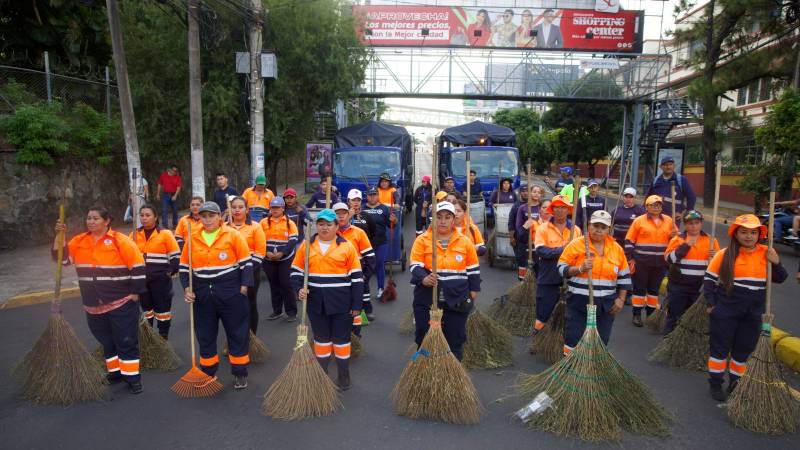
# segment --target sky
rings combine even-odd
[[[674,17],[673,10],[678,0],[659,1],[653,0],[620,0],[621,5],[624,9],[633,10],[645,10],[644,40],[652,39],[667,38],[667,32],[674,27]],[[387,98],[386,103],[422,108],[431,107],[431,99]],[[439,109],[460,112],[462,111],[462,101],[437,99],[434,108]],[[437,1],[439,5],[481,4],[481,1]],[[429,134],[436,134],[434,130],[413,127],[409,127],[409,131],[421,136]],[[485,2],[495,7],[504,6],[502,1],[495,0]],[[423,0],[418,1],[405,1],[400,3],[428,3]],[[390,1],[373,1],[373,4],[382,3],[394,3]],[[513,6],[514,1],[510,0],[504,4]]]

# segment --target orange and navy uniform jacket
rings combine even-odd
[[[445,249],[440,242],[437,242],[437,263],[438,285],[442,296],[437,300],[446,302],[449,306],[453,307],[467,299],[471,291],[479,293],[481,283],[479,263],[476,250],[471,240],[458,230],[454,230]],[[423,285],[422,280],[432,271],[433,253],[432,241],[434,236],[430,228],[417,237],[412,247],[410,259],[411,284],[415,285],[414,294],[414,302],[427,305],[432,302],[432,289]]]
[[[767,261],[766,256],[768,247],[759,243],[751,252],[741,248],[734,264],[733,285],[729,295],[719,281],[720,270],[727,248],[718,252],[708,265],[703,282],[703,294],[709,306],[724,306],[752,314],[759,315],[764,313],[766,296]],[[773,265],[772,274],[772,282],[781,283],[789,276],[782,264]]]
[[[393,186],[385,189],[380,187],[377,189],[379,198],[379,203],[383,204],[391,208],[393,204],[399,204],[399,195],[397,192],[397,188]]]
[[[465,230],[463,225],[461,226],[456,226],[456,229],[461,233],[465,235],[473,244],[477,252],[485,251],[486,248],[484,239],[480,230],[475,224],[473,220],[469,217],[469,233]]]
[[[273,192],[266,187],[264,193],[260,194],[252,187],[249,187],[241,194],[251,212],[257,217],[264,217],[269,214],[270,204],[271,200],[275,197]]]
[[[191,225],[193,230],[202,228],[202,223],[199,216],[195,219],[190,212],[190,214],[183,217],[179,221],[176,227],[175,232],[175,237],[179,247],[182,251],[186,237],[188,234],[188,228],[187,223],[191,221]]]
[[[259,223],[253,222],[248,216],[242,225],[237,227],[234,223],[229,226],[238,231],[244,238],[251,253],[251,260],[254,273],[259,270],[266,255],[266,241],[265,234]]]
[[[376,263],[374,250],[371,245],[368,236],[364,230],[351,224],[348,228],[343,230],[340,226],[337,232],[338,235],[344,238],[354,246],[359,253],[360,257],[360,262],[364,279],[369,279],[375,271],[375,265]]]
[[[276,221],[268,216],[260,221],[260,225],[264,233],[266,240],[266,251],[274,253],[281,252],[284,254],[282,260],[287,260],[294,257],[295,248],[297,247],[298,235],[298,229],[294,221],[290,219],[285,214]]]
[[[559,230],[554,221],[556,219],[552,218],[547,222],[537,226],[534,242],[534,249],[536,254],[539,258],[539,264],[537,274],[537,283],[541,284],[556,285],[562,283],[562,278],[558,271],[558,261],[564,249],[569,243],[570,233],[570,229],[573,228],[573,239],[582,235],[581,230],[572,224],[571,220],[567,219],[566,225],[562,231]]]
[[[254,283],[253,268],[250,250],[244,237],[236,230],[223,224],[214,242],[209,246],[202,237],[202,228],[192,229],[191,241],[193,276],[193,289],[199,300],[213,295],[225,300],[239,294],[241,286],[252,287]],[[189,285],[189,246],[185,245],[182,251],[180,263],[180,281],[185,290]]]
[[[96,307],[106,303],[112,303],[131,294],[140,294],[146,291],[145,263],[142,253],[130,238],[119,232],[110,230],[96,242],[89,232],[77,235],[70,240],[66,247],[64,264],[73,263],[76,268],[83,304],[89,307]]]
[[[320,314],[324,312],[329,315],[347,313],[353,310],[362,310],[364,282],[358,252],[353,245],[344,238],[337,235],[323,255],[316,235],[311,239],[308,267],[308,285],[309,293],[307,307],[313,313]],[[305,247],[309,242],[302,242],[292,263],[290,278],[294,291],[298,292],[302,288],[305,269]]]
[[[661,224],[657,224],[646,214],[635,219],[632,224],[626,235],[625,242],[625,250],[628,260],[634,260],[638,265],[650,267],[662,267],[665,265],[664,254],[670,241],[670,235],[675,228],[674,223],[669,216],[662,214],[660,216]]]
[[[665,261],[671,266],[675,265],[677,270],[672,270],[670,274],[669,283],[675,285],[691,289],[697,293],[701,288],[706,269],[709,263],[709,252],[712,248],[711,237],[702,230],[694,245],[690,246],[687,242],[687,236],[685,232],[671,239],[664,254]],[[719,242],[714,238],[713,250],[719,251]]]
[[[603,256],[600,256],[590,239],[589,244],[590,252],[593,256],[592,281],[593,293],[595,297],[600,298],[616,297],[618,290],[623,289],[628,291],[632,289],[631,276],[628,264],[622,247],[611,236],[606,236],[604,241]],[[569,266],[580,266],[585,260],[585,237],[578,237],[566,246],[559,259],[558,264],[559,273],[566,279]],[[569,293],[589,297],[588,271],[569,278],[567,284]]]
[[[144,257],[146,269],[146,276],[151,277],[165,274],[168,275],[176,274],[178,270],[180,255],[180,250],[175,238],[169,230],[162,229],[158,226],[147,239],[144,229],[140,227],[135,232],[131,232],[130,237],[133,240]]]

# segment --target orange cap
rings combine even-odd
[[[438,191],[435,196],[437,201],[441,201],[445,199],[447,196],[447,192],[443,191]]]
[[[648,206],[655,203],[663,203],[662,197],[658,195],[651,195],[646,198],[645,205]]]
[[[730,226],[728,232],[729,237],[733,237],[737,228],[742,227],[750,229],[760,229],[759,237],[762,239],[767,237],[767,227],[761,223],[757,216],[750,214],[745,214],[737,217]]]
[[[566,206],[569,210],[571,214],[573,206],[568,200],[567,197],[560,195],[555,195],[551,200],[551,202],[547,209],[548,214],[553,214],[553,207],[558,206]]]

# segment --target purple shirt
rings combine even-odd
[[[539,212],[541,204],[531,206],[531,213],[528,215],[528,204],[521,204],[517,211],[515,221],[515,236],[518,242],[527,243],[529,238],[529,230],[525,230],[523,227],[524,223],[530,218],[537,220],[539,219]]]

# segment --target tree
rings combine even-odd
[[[494,123],[511,128],[516,133],[517,141],[517,145],[520,151],[520,156],[523,161],[530,159],[540,163],[537,159],[538,156],[534,150],[537,143],[536,138],[538,134],[540,122],[540,116],[536,111],[526,108],[515,108],[511,109],[500,109],[494,114],[493,119]]]
[[[713,203],[715,182],[715,159],[719,150],[718,133],[732,121],[740,117],[735,109],[721,110],[719,106],[719,98],[727,92],[766,76],[779,77],[791,76],[794,60],[788,25],[782,20],[776,18],[777,3],[773,0],[709,0],[702,9],[691,18],[689,27],[673,31],[675,45],[686,46],[692,50],[685,64],[698,71],[698,77],[691,82],[688,89],[689,96],[698,101],[703,110],[702,137],[705,166],[703,196],[704,206],[711,207]],[[695,9],[696,3],[690,0],[682,0],[675,10],[676,15],[686,14]],[[775,39],[772,45],[763,45],[765,40]]]
[[[558,135],[559,149],[558,158],[563,161],[569,161],[576,164],[582,160],[588,163],[591,177],[595,177],[595,166],[601,159],[606,158],[611,150],[619,143],[622,128],[623,106],[605,103],[552,103],[542,119],[545,127],[562,130]],[[565,88],[576,97],[595,97],[603,95],[620,98],[621,92],[614,79],[597,73],[591,73],[581,80],[576,81],[573,85]]]

